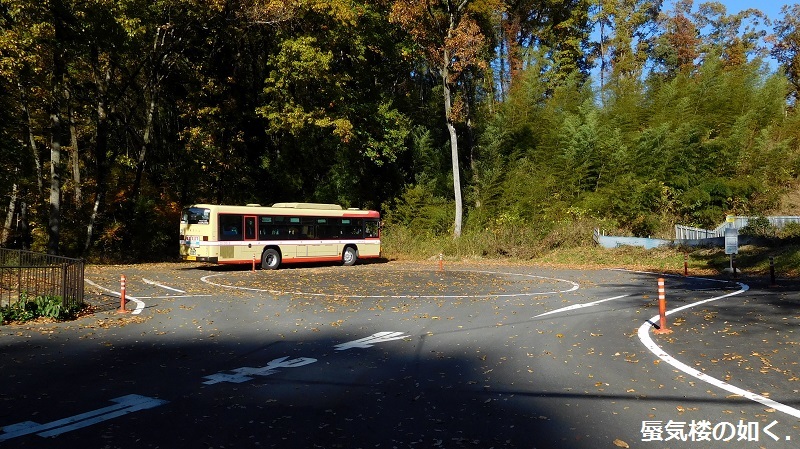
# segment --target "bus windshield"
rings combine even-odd
[[[181,223],[186,224],[208,224],[210,216],[210,210],[205,208],[192,207],[183,210],[181,219]]]

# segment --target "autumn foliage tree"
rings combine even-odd
[[[799,184],[800,154],[797,143],[798,41],[798,6],[784,8],[770,36],[764,35],[764,15],[754,9],[730,14],[717,2],[641,0],[0,0],[0,244],[107,260],[146,260],[176,256],[176,225],[181,206],[202,202],[243,204],[288,201],[335,202],[344,206],[380,208],[388,224],[417,235],[445,236],[507,230],[541,236],[575,217],[611,220],[648,235],[661,221],[705,225],[727,212],[766,212],[783,192]],[[763,58],[768,43],[781,70],[771,73]],[[599,65],[601,82],[592,79]]]
[[[783,68],[791,84],[792,88],[791,96],[795,102],[800,99],[800,4],[796,4],[791,6],[786,5],[782,8],[783,18],[775,22],[776,37],[773,42],[772,55],[776,58]]]
[[[482,57],[486,44],[486,39],[474,16],[476,12],[473,7],[477,2],[466,0],[398,0],[393,3],[389,20],[398,24],[408,32],[427,61],[429,69],[438,75],[443,89],[443,104],[445,123],[449,134],[451,154],[455,213],[453,236],[459,238],[462,231],[463,210],[462,189],[460,175],[458,137],[455,124],[457,117],[455,111],[462,106],[454,103],[454,91],[458,86],[459,77],[469,68],[474,67],[481,69],[486,67],[486,60]]]
[[[700,51],[700,32],[691,15],[692,0],[681,0],[675,3],[673,11],[661,14],[658,19],[662,32],[654,41],[653,50],[653,56],[662,71],[669,77],[673,77],[679,73],[693,70]]]

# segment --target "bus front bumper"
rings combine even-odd
[[[192,261],[203,262],[214,263],[214,264],[218,263],[218,258],[216,257],[209,257],[190,255],[183,255],[182,258],[185,261]]]

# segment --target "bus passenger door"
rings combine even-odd
[[[261,250],[260,246],[254,244],[258,237],[257,230],[257,216],[244,216],[244,227],[243,234],[245,246],[242,247],[241,257],[247,260],[251,260],[255,255],[256,261],[260,261],[261,254]]]
[[[319,241],[309,248],[309,256],[320,257],[335,257],[340,255],[339,250],[339,245],[332,240],[339,237],[334,231],[339,229],[329,225],[329,218],[316,218],[315,237]]]

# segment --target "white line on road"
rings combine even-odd
[[[649,332],[653,324],[660,320],[660,316],[656,315],[648,321],[641,325],[638,331],[638,337],[649,350],[660,359],[679,370],[700,380],[724,390],[762,404],[770,408],[781,411],[796,418],[800,418],[800,410],[760,395],[756,394],[713,377],[695,369],[676,359],[667,353],[653,341]],[[741,294],[749,290],[749,286],[742,283],[736,283],[741,287],[738,291],[700,301],[667,311],[665,315],[670,315],[692,307]],[[694,278],[708,281],[725,282],[713,279],[701,278]]]
[[[187,293],[184,291],[176,288],[170,287],[148,279],[144,278],[142,279],[145,283],[153,285],[166,289],[174,291],[180,293]]]
[[[205,294],[199,295],[175,295],[153,296],[137,296],[138,299],[176,299],[185,298],[206,297],[210,297],[213,295]]]
[[[533,291],[521,293],[503,294],[490,293],[475,295],[416,295],[412,294],[402,295],[358,295],[327,293],[317,293],[297,291],[282,291],[249,287],[244,287],[213,282],[209,278],[226,275],[224,273],[208,275],[201,278],[202,282],[219,287],[226,288],[257,292],[263,292],[275,295],[283,295],[288,294],[321,297],[374,298],[408,298],[441,299],[480,298],[509,298],[528,297],[540,295],[548,295],[566,293],[580,289],[579,283],[563,279],[517,273],[508,273],[485,271],[461,270],[467,272],[476,273],[513,276],[554,281],[567,284],[571,287],[561,290],[545,291],[539,292]],[[452,273],[460,270],[451,270]]]
[[[609,301],[624,298],[630,295],[621,295],[614,297],[600,300],[588,303],[578,304],[573,305],[561,308],[544,313],[534,316],[536,318],[548,315],[584,308],[592,306]]]
[[[132,312],[132,314],[136,315],[141,313],[145,306],[145,303],[138,298],[126,294],[126,299],[130,300],[136,304],[135,308]],[[120,293],[107,288],[103,287],[99,285],[87,278],[86,277],[84,281],[95,287],[106,292],[118,297],[122,296]]]

